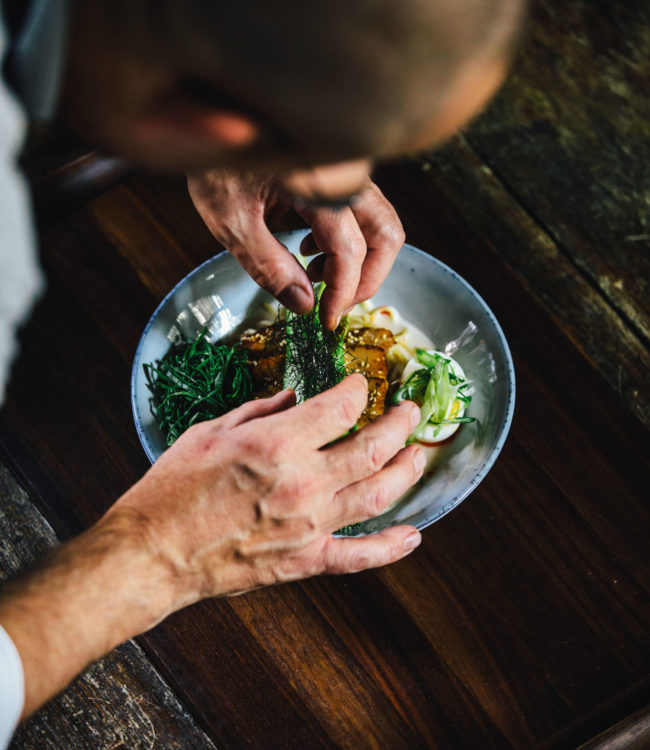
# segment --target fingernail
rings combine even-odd
[[[413,457],[413,462],[415,469],[416,475],[421,475],[425,467],[426,461],[426,457],[423,451],[418,448],[415,453]]]
[[[407,536],[404,542],[404,550],[406,553],[410,552],[416,548],[421,542],[422,537],[419,532],[416,531]]]
[[[296,284],[292,284],[281,292],[278,296],[278,300],[286,307],[297,312],[306,312],[310,310],[312,306],[312,298],[310,293],[302,287]]]
[[[326,320],[321,319],[325,328],[328,330],[333,331],[339,326],[340,316],[337,320],[337,318]]]
[[[420,419],[420,409],[415,404],[411,404],[411,411],[409,415],[410,427],[412,431],[419,423]]]

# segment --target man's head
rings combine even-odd
[[[340,0],[312,3],[301,0],[158,0],[78,0],[73,5],[74,22],[62,109],[65,118],[86,136],[148,166],[165,169],[191,169],[209,166],[258,167],[292,174],[287,183],[298,192],[351,192],[370,160],[428,148],[451,134],[481,107],[502,81],[521,20],[523,0]],[[315,179],[310,167],[345,162],[349,166],[336,170],[322,169]]]

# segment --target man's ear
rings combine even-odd
[[[187,140],[192,140],[197,147],[201,141],[204,148],[235,150],[249,146],[258,138],[260,131],[258,124],[247,115],[225,109],[220,109],[195,100],[190,97],[179,96],[166,98],[155,103],[139,117],[138,129],[141,136],[149,140],[167,141],[181,143]]]

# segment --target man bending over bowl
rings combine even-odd
[[[260,285],[297,313],[313,307],[312,280],[327,283],[320,307],[323,323],[332,330],[345,310],[376,293],[405,238],[398,217],[369,177],[372,161],[429,148],[449,136],[485,103],[502,81],[522,14],[522,0],[348,0],[323,4],[292,0],[183,0],[32,0],[1,0],[0,49],[5,61],[0,91],[0,368],[0,398],[15,345],[14,334],[40,288],[24,184],[15,167],[26,118],[54,120],[94,144],[151,170],[186,171],[190,195],[210,230]],[[377,515],[419,478],[425,461],[416,446],[403,447],[420,414],[416,406],[407,401],[341,443],[321,449],[354,425],[367,400],[365,378],[356,375],[299,406],[291,390],[247,404],[216,420],[192,426],[94,526],[62,547],[37,569],[3,586],[0,602],[0,747],[19,718],[28,716],[88,664],[123,641],[154,626],[172,612],[204,597],[232,595],[261,586],[323,573],[347,573],[396,561],[417,547],[421,537],[414,527],[400,525],[360,539],[334,539],[331,532],[348,523]],[[306,273],[266,229],[265,212],[278,204],[293,206],[312,228],[301,250],[315,257]]]

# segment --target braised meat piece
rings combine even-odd
[[[368,378],[373,377],[383,379],[387,379],[387,365],[386,354],[383,348],[377,346],[361,345],[349,346],[346,338],[346,347],[345,364],[348,372],[359,372]]]
[[[257,330],[245,332],[240,338],[239,345],[249,351],[249,360],[257,359],[283,353],[286,346],[285,331],[284,326],[275,322],[274,324]]]
[[[368,403],[359,418],[356,425],[358,429],[363,427],[370,422],[383,414],[385,410],[385,400],[388,388],[388,384],[387,380],[373,377],[368,377]]]
[[[357,423],[357,428],[361,428],[384,413],[388,384],[387,378],[388,370],[386,352],[395,342],[393,335],[388,329],[380,328],[358,328],[349,330],[346,336],[345,345],[346,352],[345,359],[346,368],[348,372],[358,372],[364,375],[368,382],[368,402]]]
[[[254,381],[263,384],[276,382],[280,384],[283,378],[284,366],[284,354],[275,355],[267,356],[257,360],[249,360],[252,365],[252,369],[251,373]]]
[[[392,334],[388,329],[378,328],[359,328],[348,331],[345,341],[345,365],[348,372],[359,372],[368,379],[368,403],[356,424],[360,429],[385,411],[385,401],[388,389],[386,352],[395,342]],[[248,351],[248,362],[254,387],[254,398],[263,398],[273,395],[282,389],[284,370],[286,343],[284,325],[278,323],[255,331],[246,333],[240,338],[239,345]]]
[[[389,329],[382,328],[361,327],[363,328],[352,328],[348,330],[346,337],[346,346],[351,347],[356,345],[369,346],[380,346],[385,352],[396,343],[393,334]]]

